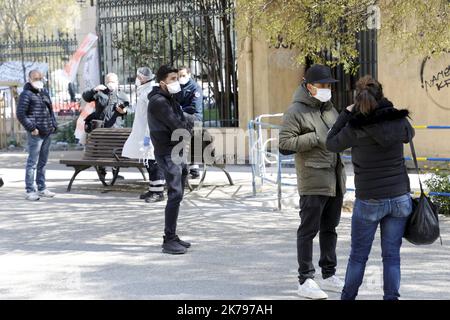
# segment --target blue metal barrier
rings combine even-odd
[[[293,155],[282,155],[276,149],[276,152],[270,152],[265,149],[267,145],[273,139],[263,140],[262,129],[281,129],[282,126],[261,121],[262,118],[266,118],[283,117],[282,113],[277,114],[264,114],[248,122],[250,150],[250,161],[252,169],[252,185],[253,193],[256,197],[256,179],[259,178],[262,186],[266,182],[277,184],[278,209],[281,210],[282,186],[297,186],[297,183],[287,183],[282,181],[282,163],[293,163],[295,160]],[[266,162],[274,164],[276,162],[268,160],[268,155],[276,159],[277,169],[277,176],[276,180],[267,177],[265,168]],[[414,125],[414,129],[450,129],[450,125],[436,126],[438,125]],[[417,161],[429,161],[450,162],[450,158],[440,157],[417,157]],[[428,196],[439,196],[450,197],[450,192],[428,192]],[[352,157],[342,155],[342,159],[351,160]],[[405,160],[412,161],[412,157],[405,157]],[[347,191],[356,191],[353,189],[348,187]],[[417,195],[417,191],[411,193]]]

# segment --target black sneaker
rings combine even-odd
[[[98,173],[101,178],[101,179],[105,180],[106,176],[107,172],[106,174],[106,169],[104,168],[100,168]]]
[[[152,191],[147,191],[147,192],[140,195],[140,199],[143,200],[151,196],[153,193]]]
[[[162,251],[163,253],[172,254],[185,254],[187,251],[187,249],[174,239],[168,240],[166,241],[164,237],[164,241],[162,245]]]
[[[157,202],[164,201],[164,194],[162,193],[152,193],[151,195],[145,198],[145,202],[149,203],[153,203]]]
[[[117,175],[117,180],[124,180],[124,177],[121,175]],[[117,171],[118,170],[113,168],[112,171],[113,175],[115,175]]]
[[[4,179],[0,178],[0,186],[1,188],[4,184],[3,180]]]
[[[186,248],[187,248],[191,247],[191,243],[181,240],[177,235],[175,238],[175,242],[176,241],[181,245]]]
[[[190,173],[190,178],[193,179],[198,179],[200,176],[199,170],[195,169],[191,169],[189,173]]]
[[[187,248],[191,247],[191,243],[181,240],[178,236],[177,234],[174,239],[176,241],[181,245],[186,248]],[[164,235],[163,237],[164,241],[167,241],[164,239],[166,239]]]

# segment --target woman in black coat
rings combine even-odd
[[[352,148],[352,159],[355,175],[356,197],[354,205],[352,220],[351,251],[346,273],[345,284],[341,298],[346,300],[355,299],[363,279],[366,264],[378,225],[380,224],[383,265],[384,299],[389,300],[398,300],[400,283],[400,249],[402,242],[402,238],[407,220],[412,211],[412,202],[410,194],[410,185],[404,158],[403,144],[409,143],[414,135],[414,130],[407,119],[409,111],[396,109],[390,101],[384,97],[381,84],[370,76],[366,76],[357,81],[355,104],[348,107],[340,114],[337,121],[328,134],[326,145],[331,152],[341,152],[348,148]]]

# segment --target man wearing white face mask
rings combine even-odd
[[[322,65],[313,65],[306,72],[304,81],[297,90],[294,95],[293,103],[285,113],[281,130],[279,136],[279,144],[280,152],[284,154],[295,153],[295,163],[297,174],[298,191],[300,196],[300,214],[301,222],[297,232],[297,249],[299,280],[298,294],[303,297],[314,299],[325,299],[329,296],[322,290],[341,293],[344,283],[335,275],[337,262],[336,253],[336,245],[337,239],[336,228],[339,224],[345,188],[345,174],[344,167],[339,154],[328,151],[326,147],[327,133],[336,121],[338,114],[331,102],[331,84],[338,81],[332,78],[330,67]],[[313,250],[313,240],[319,232],[320,252],[319,264],[322,275],[317,284],[314,280],[315,270],[312,262]]]
[[[57,122],[52,107],[52,103],[46,90],[44,89],[43,76],[39,70],[34,70],[29,73],[29,82],[25,84],[23,91],[20,96],[16,114],[19,121],[26,130],[28,135],[27,139],[29,156],[27,160],[25,181],[26,187],[26,199],[33,201],[39,200],[42,197],[53,197],[56,195],[46,188],[45,168],[48,158],[51,139],[50,135],[56,131],[57,127]],[[34,183],[35,179],[37,186],[37,191]],[[35,177],[35,170],[36,172],[36,180]]]
[[[183,198],[184,191],[187,174],[187,168],[185,163],[180,163],[172,157],[172,150],[181,142],[172,140],[172,136],[174,132],[180,129],[192,130],[192,126],[185,117],[180,105],[174,97],[181,89],[178,79],[178,69],[168,65],[163,65],[157,70],[156,79],[157,85],[148,96],[149,100],[148,109],[148,121],[151,140],[153,144],[156,161],[161,169],[163,170],[166,182],[168,199],[165,210],[165,224],[162,248],[164,253],[173,254],[184,254],[190,246],[190,243],[181,240],[176,233],[178,216],[181,202]]]
[[[127,108],[129,105],[128,97],[123,92],[119,90],[119,80],[117,75],[113,73],[110,73],[105,76],[105,82],[106,86],[102,84],[99,85],[93,89],[85,91],[82,95],[83,99],[87,102],[95,101],[95,112],[84,120],[87,122],[94,120],[98,120],[103,121],[103,126],[106,128],[112,127],[119,128],[123,127],[123,118],[127,113]]]
[[[85,119],[86,128],[90,128],[86,132],[90,132],[91,129],[92,131],[93,121],[101,122],[104,128],[123,128],[123,119],[127,112],[129,101],[125,93],[119,90],[119,79],[117,75],[118,74],[110,73],[105,76],[105,85],[101,84],[90,90],[85,91],[82,95],[83,98],[87,103],[95,101],[95,111]],[[99,167],[100,176],[106,177],[106,171],[104,167]],[[123,179],[122,175],[117,178]]]
[[[185,66],[179,68],[178,76],[181,87],[181,91],[175,97],[180,104],[184,113],[185,113],[186,117],[191,117],[192,121],[197,122],[196,125],[200,127],[202,126],[203,114],[203,95],[201,86],[192,78],[191,69]],[[194,163],[189,166],[190,177],[194,179],[199,178],[200,175],[199,170],[199,165]],[[191,149],[193,146],[191,143]]]

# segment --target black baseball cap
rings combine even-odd
[[[318,64],[314,64],[306,71],[305,76],[305,82],[308,83],[334,83],[339,81],[337,80],[332,77],[331,70],[328,66]]]

